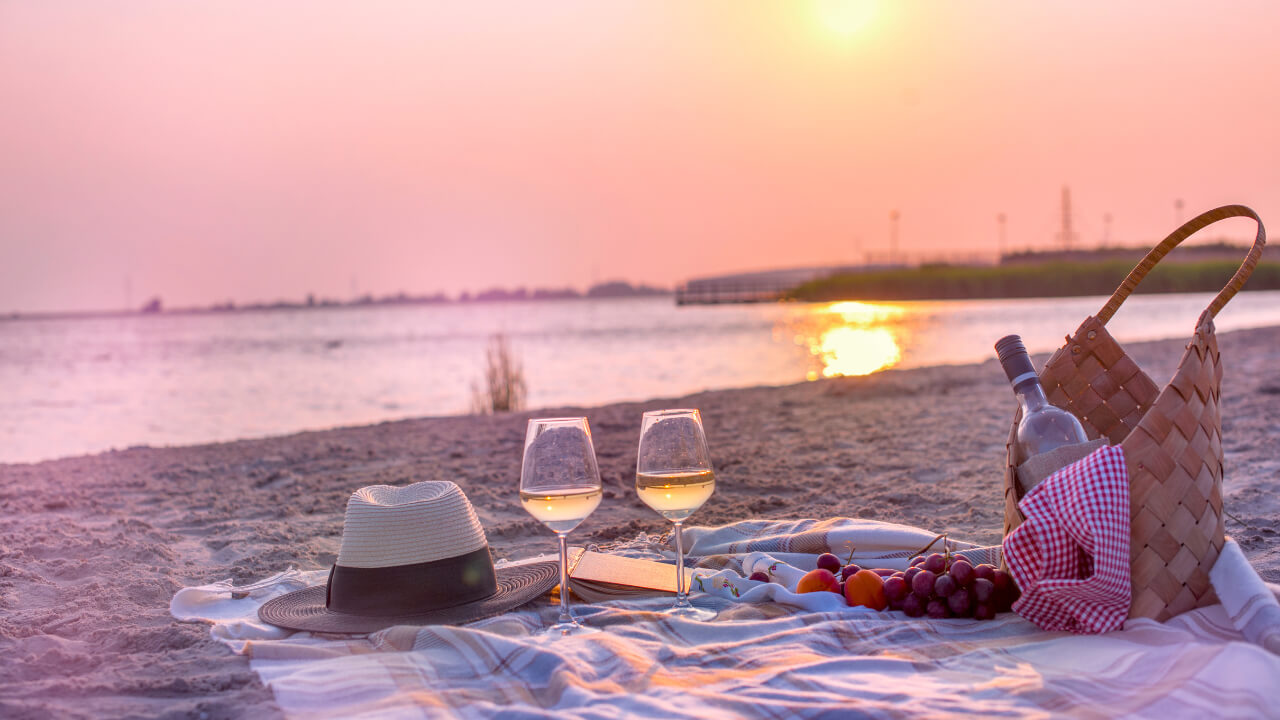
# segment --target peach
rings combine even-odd
[[[884,578],[880,575],[873,571],[864,569],[856,573],[845,582],[845,598],[848,605],[853,606],[864,606],[876,610],[884,610],[888,605],[884,590]]]
[[[816,569],[805,574],[799,581],[796,588],[796,593],[805,593],[823,591],[840,593],[839,582],[833,573],[826,569]]]

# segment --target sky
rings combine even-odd
[[[890,0],[551,0],[524,2],[273,0],[0,1],[0,312],[117,309],[160,296],[167,307],[319,297],[473,291],[493,287],[577,287],[615,279],[670,286],[692,277],[737,271],[861,262],[888,254],[896,212],[898,252],[908,259],[994,255],[1003,213],[1006,249],[1055,247],[1064,185],[1070,187],[1077,245],[1151,244],[1198,211],[1239,202],[1280,223],[1280,3],[1250,0],[1221,4],[1163,0],[1025,2]],[[1231,220],[1209,234],[1245,240],[1253,234],[1247,220]]]

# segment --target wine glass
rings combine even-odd
[[[637,462],[636,484],[638,497],[647,505],[674,523],[677,583],[676,603],[667,613],[689,619],[706,620],[716,616],[713,611],[694,607],[688,602],[681,531],[683,522],[709,499],[715,489],[715,479],[700,414],[697,409],[670,409],[646,412],[643,416]]]
[[[557,622],[547,629],[547,634],[564,636],[597,631],[581,624],[570,611],[566,536],[599,506],[602,496],[602,484],[587,419],[583,417],[530,419],[527,428],[520,483],[520,499],[526,511],[553,531],[558,536],[560,555],[560,614]]]

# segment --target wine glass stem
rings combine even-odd
[[[682,542],[682,523],[678,521],[674,521],[674,532],[676,548],[677,589],[676,598],[676,607],[682,607],[688,605],[687,596],[687,592],[684,569],[684,554]]]
[[[559,624],[573,623],[573,619],[570,613],[570,604],[569,595],[567,537],[566,533],[557,533],[560,553],[560,609]]]

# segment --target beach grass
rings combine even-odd
[[[523,409],[527,393],[527,386],[522,364],[506,335],[499,333],[491,336],[486,351],[482,383],[473,385],[473,411],[477,414],[489,414],[499,412],[509,412]]]

